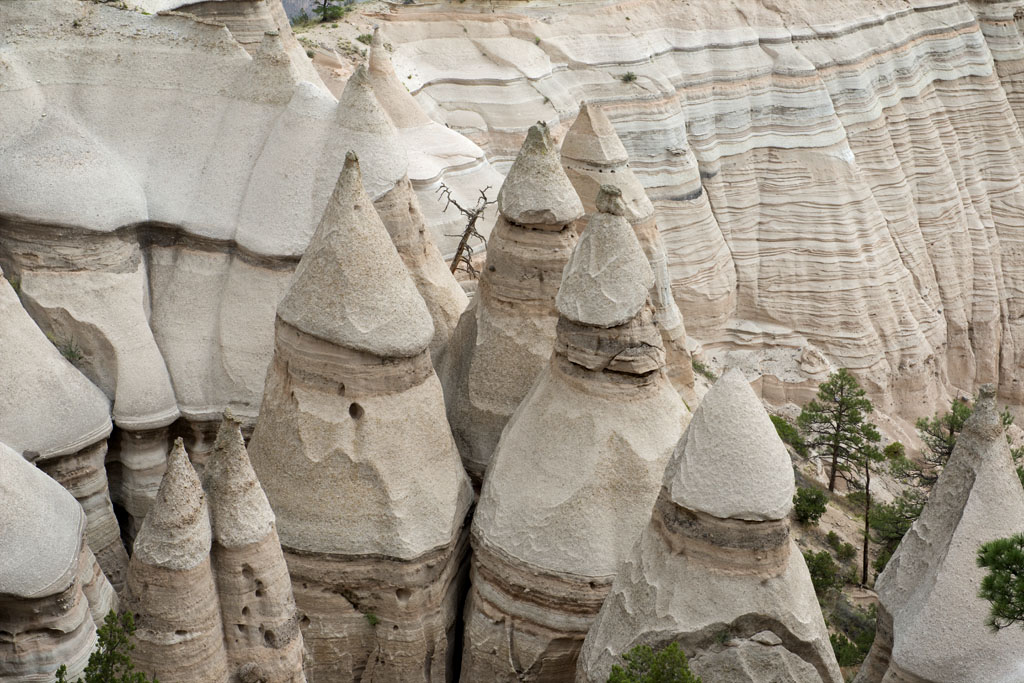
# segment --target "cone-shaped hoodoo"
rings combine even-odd
[[[927,683],[952,683],[956,681],[1016,681],[1024,677],[1024,631],[1011,627],[993,633],[986,625],[990,604],[975,594],[985,572],[975,562],[981,544],[1024,531],[1024,494],[1004,435],[992,385],[983,385],[973,412],[957,438],[955,448],[937,481],[920,516],[907,533],[875,583],[880,604],[875,642],[856,679],[857,683],[876,683],[894,681],[923,681]]]
[[[632,225],[654,272],[655,281],[650,294],[657,322],[665,344],[667,370],[673,383],[687,401],[695,399],[693,391],[694,378],[682,315],[673,297],[666,251],[655,217],[655,210],[643,187],[629,166],[627,152],[603,109],[583,103],[576,120],[566,135],[561,152],[562,163],[584,206],[587,218],[595,212],[598,187],[605,182],[613,182],[621,189],[625,215]],[[580,229],[586,221],[580,221]]]
[[[740,371],[732,369],[720,378],[705,396],[671,458],[650,521],[624,562],[599,615],[586,638],[577,671],[577,682],[606,681],[612,666],[635,645],[647,644],[657,648],[677,641],[690,658],[692,671],[707,681],[838,683],[842,680],[806,565],[790,534],[787,518],[795,488],[791,461],[763,407]],[[731,635],[726,643],[719,642],[723,631]]]
[[[273,512],[250,464],[238,421],[227,410],[219,429],[213,451],[204,473],[204,487],[208,496],[213,538],[212,555],[230,670],[240,681],[255,678],[266,681],[300,683],[305,681],[302,665],[303,645],[290,579],[275,526]]]
[[[228,668],[219,606],[210,559],[211,531],[206,498],[180,438],[174,444],[156,497],[138,532],[129,565],[124,597],[125,607],[136,614],[135,649],[131,655],[138,669],[167,683],[191,681],[217,683],[227,680]]]
[[[473,525],[473,584],[468,605],[462,680],[517,681],[517,672],[530,671],[532,681],[559,681],[571,676],[582,641],[609,588],[619,560],[627,554],[647,519],[661,484],[664,467],[689,414],[665,374],[661,342],[647,297],[653,276],[633,230],[621,214],[620,194],[616,188],[604,187],[603,212],[594,216],[565,268],[558,304],[561,313],[553,356],[505,428],[486,477]]]
[[[274,511],[303,628],[308,674],[312,680],[387,682],[441,680],[458,645],[450,640],[455,631],[458,588],[467,544],[464,520],[473,495],[444,416],[442,392],[428,355],[433,327],[427,309],[361,184],[357,159],[350,153],[323,218],[279,308],[275,334],[275,354],[268,372],[260,416],[249,447],[251,461]]]
[[[559,162],[557,151],[546,126],[542,122],[532,127],[498,195],[499,218],[488,243],[487,261],[474,302],[461,318],[439,370],[444,385],[448,417],[467,471],[479,482],[506,423],[548,361],[554,342],[557,314],[555,300],[563,270],[577,238],[570,225],[583,214],[582,205]]]

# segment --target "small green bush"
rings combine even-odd
[[[830,590],[841,586],[841,580],[839,574],[839,568],[828,551],[821,551],[817,553],[810,551],[804,551],[803,555],[809,571],[816,594],[821,598],[828,594]]]
[[[799,456],[807,456],[807,447],[805,442],[797,428],[783,417],[771,414],[770,418],[775,427],[780,439],[795,450]]]
[[[857,550],[855,546],[844,541],[837,550],[838,559],[843,562],[847,562],[853,559],[857,554]]]
[[[794,511],[797,520],[803,524],[816,525],[827,509],[828,496],[824,491],[811,487],[799,487],[793,499]]]
[[[831,633],[829,638],[839,666],[844,667],[850,667],[859,665],[863,658],[856,645],[851,641],[842,633]]]
[[[625,83],[631,83],[636,81],[638,77],[636,73],[630,71],[623,74],[619,76],[620,80]]]
[[[842,543],[841,539],[835,531],[829,531],[826,537],[826,541],[829,546],[835,550],[839,551],[838,550]]]
[[[364,614],[364,615],[370,626],[376,627],[380,623],[380,619],[375,613],[371,611]]]
[[[690,671],[686,656],[676,643],[672,643],[656,652],[650,646],[644,645],[637,646],[623,656],[626,665],[625,669],[618,665],[614,665],[607,683],[702,683],[701,679]]]
[[[718,378],[710,369],[706,364],[695,358],[692,358],[691,363],[693,371],[712,382],[716,381]],[[634,81],[635,79],[635,73],[634,75]]]
[[[372,43],[372,38],[373,38],[372,34],[362,34],[357,36],[356,40],[364,44],[369,45]]]
[[[156,679],[150,679],[144,674],[135,670],[130,654],[134,647],[131,637],[135,630],[134,617],[129,611],[119,615],[112,610],[104,617],[104,623],[97,631],[97,646],[90,656],[84,671],[84,678],[77,678],[75,683],[151,683],[156,683]],[[56,673],[56,683],[69,683],[66,665],[61,665]]]

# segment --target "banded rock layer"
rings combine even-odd
[[[355,154],[349,154],[322,220],[277,311],[275,355],[268,371],[261,413],[249,447],[252,462],[274,510],[302,624],[309,681],[357,681],[387,683],[448,680],[457,649],[456,623],[468,541],[464,521],[473,496],[445,417],[440,383],[433,371],[428,349],[434,330],[429,312],[364,189]]]
[[[1018,254],[1024,201],[1022,147],[1021,26],[1013,18],[1019,2],[884,1],[873,3],[738,2],[731,4],[636,0],[620,3],[504,3],[497,12],[480,15],[478,6],[432,5],[391,15],[382,30],[395,47],[397,69],[411,71],[414,95],[457,130],[485,138],[493,159],[510,159],[522,131],[538,118],[556,128],[572,121],[581,100],[601,104],[624,142],[634,171],[653,200],[668,255],[673,290],[690,332],[708,348],[765,375],[765,397],[803,401],[830,365],[853,368],[886,413],[931,414],[952,388],[971,394],[981,382],[997,381],[1002,400],[1020,403],[1022,262]],[[484,125],[467,125],[463,112],[468,101]]]

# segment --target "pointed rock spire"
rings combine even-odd
[[[251,466],[239,425],[230,410],[226,410],[218,432],[213,453],[204,472],[204,485],[209,496],[213,536],[212,556],[230,669],[241,681],[247,674],[258,674],[259,680],[296,682],[305,681],[302,668],[303,646],[289,574],[275,526],[273,512]]]
[[[213,539],[225,548],[236,548],[258,542],[266,537],[274,528],[274,514],[251,466],[238,421],[229,409],[225,411],[216,439],[213,452],[204,472],[205,489],[208,495]]]
[[[633,318],[647,302],[649,289],[654,285],[654,275],[632,228],[623,216],[625,210],[621,200],[621,192],[616,186],[602,185],[596,204],[600,212],[592,218],[565,267],[556,302],[559,312],[568,319],[582,324],[605,328],[621,325]]]
[[[561,153],[564,158],[587,162],[604,166],[619,166],[628,163],[628,154],[607,116],[600,107],[593,107],[586,102],[582,102],[577,117],[563,141]]]
[[[179,570],[191,569],[208,558],[211,541],[211,533],[205,497],[198,477],[188,458],[182,439],[177,438],[167,460],[167,467],[160,485],[155,502],[144,520],[133,547],[133,557],[147,564]]]
[[[540,123],[532,127],[499,193],[499,217],[488,243],[487,259],[474,303],[461,318],[438,371],[445,389],[447,415],[467,471],[475,480],[480,481],[506,423],[551,357],[558,317],[555,301],[564,268],[577,238],[571,226],[582,214],[582,205],[560,165],[546,125]]]
[[[426,349],[433,337],[433,324],[428,311],[372,203],[363,188],[357,155],[349,152],[336,186],[320,223],[296,271],[291,284],[278,309],[278,316],[294,327],[332,344],[385,357],[411,357]]]
[[[583,102],[578,116],[565,138],[562,148],[562,164],[582,201],[588,217],[599,211],[598,202],[599,186],[606,182],[612,182],[620,189],[625,218],[630,222],[654,273],[650,296],[655,312],[655,318],[664,341],[669,377],[686,401],[695,400],[693,371],[682,315],[674,299],[666,249],[655,218],[655,210],[644,188],[629,166],[627,153],[603,109]],[[582,223],[577,223],[577,230],[582,229]]]
[[[364,182],[366,193],[375,201],[391,189],[408,174],[408,156],[401,142],[394,125],[376,97],[365,66],[359,65],[349,78],[339,100],[337,108],[337,123],[342,130],[347,148],[354,151],[363,162],[366,170]]]
[[[384,44],[383,38],[379,27],[375,27],[371,43],[368,67],[369,76],[378,99],[397,127],[401,129],[430,125],[432,121],[420,107],[406,87],[398,78]]]
[[[1024,631],[1010,627],[993,634],[986,625],[989,603],[975,596],[985,571],[976,565],[977,550],[983,543],[1024,531],[1024,495],[1003,430],[992,384],[982,386],[971,417],[967,420],[918,520],[912,525],[875,583],[880,603],[878,629],[875,642],[856,679],[860,683],[877,683],[883,680],[908,680],[942,683],[949,681],[1008,681],[1021,679],[1021,657],[1008,654],[1024,652]]]
[[[509,222],[522,226],[537,227],[557,231],[578,218],[584,211],[576,192],[561,166],[558,152],[546,123],[539,122],[529,129],[522,147],[507,176],[498,196],[498,206],[500,214]]]
[[[791,508],[795,485],[791,460],[762,404],[739,369],[730,369],[720,378],[707,393],[696,411],[671,463],[667,468],[665,483],[672,501],[679,506],[723,519],[762,520],[780,520],[786,518]]]
[[[563,671],[571,669],[588,628],[609,588],[620,560],[627,555],[646,522],[662,481],[665,467],[689,414],[664,372],[664,354],[646,295],[653,276],[630,225],[624,220],[616,188],[603,188],[600,213],[592,218],[566,267],[558,302],[560,310],[553,355],[506,425],[489,466],[473,522],[473,581],[468,607],[462,679],[476,681],[516,680],[518,671]]]
[[[229,676],[219,604],[210,562],[211,532],[207,503],[198,477],[189,460],[182,439],[177,438],[172,448],[157,495],[139,530],[129,565],[124,594],[125,607],[137,615],[133,658],[139,670],[168,683],[191,681],[198,683],[222,683]]]
[[[274,357],[268,371],[259,417],[248,449],[252,465],[272,507],[301,617],[309,677],[316,680],[426,681],[444,678],[466,551],[465,520],[473,495],[444,414],[444,398],[427,349],[434,331],[428,310],[360,183],[355,154],[350,155],[320,225],[277,312]],[[241,578],[230,591],[235,608],[225,612],[225,622],[245,630],[235,636],[241,649],[259,647],[249,636],[278,617],[257,618],[271,602],[273,565],[268,564],[258,608],[249,606]],[[375,631],[365,617],[372,612],[382,625]],[[269,629],[277,637],[288,634],[279,627]]]
[[[577,665],[577,682],[602,683],[622,655],[638,644],[676,642],[688,653],[692,671],[707,681],[772,681],[841,683],[842,678],[803,557],[790,535],[787,514],[793,492],[793,474],[789,458],[764,409],[738,369],[723,375],[706,395],[673,454],[649,522],[623,563],[597,618],[587,636]],[[725,629],[731,636],[723,645],[716,636]]]

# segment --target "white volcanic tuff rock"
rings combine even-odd
[[[694,378],[683,318],[673,297],[666,250],[655,217],[655,210],[645,190],[629,167],[627,153],[609,120],[601,108],[583,103],[575,120],[565,137],[561,152],[563,166],[583,202],[587,218],[595,212],[599,186],[609,182],[621,190],[625,215],[633,226],[654,272],[655,281],[650,293],[656,319],[665,342],[667,371],[674,384],[687,401],[695,399],[693,392]]]
[[[665,486],[673,501],[684,508],[724,519],[739,519],[751,521],[782,520],[789,514],[795,489],[791,460],[785,447],[778,438],[773,424],[741,371],[733,369],[726,372],[715,384],[718,389],[705,395],[665,473]]]
[[[0,90],[0,154],[12,163],[0,167],[0,263],[22,280],[26,304],[44,329],[76,342],[85,355],[83,369],[116,403],[117,424],[136,429],[159,414],[173,421],[174,403],[189,422],[212,431],[224,405],[254,418],[271,352],[275,309],[323,211],[348,149],[365,144],[367,161],[387,141],[366,128],[318,84],[303,52],[298,62],[289,57],[297,48],[275,2],[197,3],[187,8],[228,25],[181,16],[149,16],[100,4],[87,6],[47,0],[46,4],[6,2],[0,8],[0,57],[7,66]],[[164,456],[153,447],[160,434],[132,434],[149,444],[143,453],[127,442],[127,477],[114,494],[140,520],[157,488]],[[365,168],[373,197],[381,197],[402,181],[404,163]],[[168,137],[169,121],[189,120],[188,128]],[[270,21],[279,24],[281,35],[263,34]],[[449,179],[449,184],[465,193],[462,176]],[[132,110],[129,121],[113,110]]]
[[[211,533],[208,508],[199,479],[179,437],[171,451],[158,494],[138,533],[131,558],[123,598],[126,608],[136,614],[133,660],[139,670],[162,681],[207,681],[217,683],[227,680],[228,668],[220,612],[210,559]]]
[[[561,314],[553,357],[508,423],[489,466],[473,522],[473,586],[468,603],[462,678],[475,681],[566,680],[573,670],[579,646],[608,589],[620,559],[627,553],[649,515],[667,460],[689,415],[664,372],[664,355],[646,296],[654,278],[631,226],[619,215],[599,213],[591,219],[567,266],[557,301]],[[622,211],[616,189],[602,186],[601,209]]]
[[[127,559],[110,500],[105,467],[106,439],[112,428],[109,414],[110,404],[102,392],[69,363],[49,341],[24,310],[16,293],[6,279],[0,278],[0,318],[5,322],[0,328],[0,440],[22,452],[71,492],[84,508],[88,519],[87,536],[105,571],[117,588],[121,586]]]
[[[445,391],[448,418],[467,471],[478,481],[482,477],[506,422],[549,359],[554,340],[557,317],[555,298],[563,271],[577,237],[570,225],[583,214],[581,204],[562,168],[546,125],[538,124],[532,127],[498,197],[500,215],[488,244],[487,259],[475,299],[460,320],[439,369]]]
[[[436,200],[442,183],[450,189],[455,199],[464,205],[476,202],[478,189],[501,187],[502,177],[489,163],[482,149],[465,136],[432,120],[423,110],[395,71],[379,28],[374,28],[368,63],[368,74],[378,100],[395,125],[409,158],[408,175],[417,194],[435,243],[442,247],[443,254],[450,256],[458,242],[458,236],[465,227],[460,214],[453,211],[443,212],[444,204]],[[493,209],[486,212],[481,222],[490,225]]]
[[[435,116],[464,130],[464,102],[478,102],[472,131],[501,130],[476,138],[497,156],[510,154],[514,130],[523,130],[537,115],[541,93],[570,92],[576,100],[600,100],[614,120],[638,176],[651,193],[665,239],[675,291],[692,332],[705,341],[757,355],[764,343],[794,350],[818,347],[836,364],[854,368],[886,406],[930,414],[949,382],[963,390],[998,376],[1004,397],[1016,397],[1015,367],[1021,329],[1017,324],[1019,265],[1011,255],[1018,236],[1022,186],[1019,147],[1021,29],[1011,21],[1016,3],[843,3],[822,14],[820,6],[787,0],[770,6],[746,0],[729,7],[649,1],[598,14],[588,2],[551,12],[532,8],[510,9],[503,19],[474,21],[468,13],[433,18],[428,39],[415,12],[390,19],[386,27],[400,71],[415,65],[413,84],[419,100],[436,103]],[[496,62],[483,44],[500,39],[513,46]],[[634,84],[619,83],[614,77],[631,70],[639,76]],[[552,98],[563,118],[576,104]],[[442,37],[454,46],[429,51]],[[630,17],[628,36],[619,30],[626,14]],[[499,100],[488,95],[496,87],[506,95]]]
[[[423,215],[406,173],[408,166],[405,150],[394,126],[379,104],[364,67],[360,65],[350,77],[342,94],[339,109],[346,115],[342,123],[352,143],[352,149],[363,161],[360,167],[387,171],[388,191],[375,199],[374,204],[418,290],[424,299],[434,324],[434,335],[431,344],[431,355],[435,360],[443,350],[468,302],[466,295],[442,259],[425,226]]]
[[[609,594],[582,647],[576,680],[582,682],[605,681],[622,654],[641,643],[661,647],[675,640],[687,652],[694,673],[717,683],[758,683],[765,680],[810,683],[842,681],[806,565],[790,534],[787,518],[795,485],[790,459],[761,404],[740,372],[733,369],[720,378],[704,397],[670,461],[650,521],[629,556],[623,562]],[[718,642],[723,629],[732,635],[727,643]],[[726,472],[736,483],[726,482]]]
[[[260,417],[248,450],[274,512],[302,618],[309,680],[422,681],[445,679],[457,646],[453,642],[466,541],[464,521],[473,496],[444,415],[441,387],[431,367],[428,349],[433,330],[427,310],[363,188],[355,155],[350,154],[319,228],[278,311],[275,356],[269,370]],[[377,615],[372,623],[363,612]]]
[[[96,639],[94,618],[102,618],[109,609],[116,609],[117,602],[111,586],[98,568],[85,540],[86,520],[82,508],[67,491],[5,444],[0,443],[0,629],[6,636],[0,643],[0,681],[51,680],[58,666],[65,663],[72,678],[82,672]]]
[[[301,683],[305,681],[302,668],[303,646],[290,579],[274,523],[274,515],[250,464],[238,423],[228,410],[218,432],[214,449],[204,473],[204,487],[208,497],[213,540],[211,551],[230,669],[243,681],[248,674],[267,681]]]
[[[433,327],[428,312],[372,204],[362,189],[361,176],[355,154],[350,154],[320,225],[296,271],[293,281],[277,310],[280,319],[296,328],[334,345],[387,357],[411,357],[423,351],[432,339]]]
[[[647,302],[649,290],[654,284],[654,275],[643,252],[636,247],[640,244],[625,218],[621,192],[616,186],[601,186],[597,204],[602,208],[591,219],[563,271],[562,282],[556,298],[556,305],[560,314],[570,320],[585,325],[607,328],[624,324],[633,318]]]
[[[957,681],[1018,681],[1024,668],[1024,634],[1010,627],[993,634],[985,625],[990,605],[976,594],[985,571],[976,565],[977,550],[983,543],[1024,530],[1024,496],[1004,435],[991,386],[983,386],[973,414],[957,438],[957,444],[920,517],[909,530],[875,584],[880,603],[878,635],[856,681],[863,683],[894,683],[907,680],[946,683]]]

